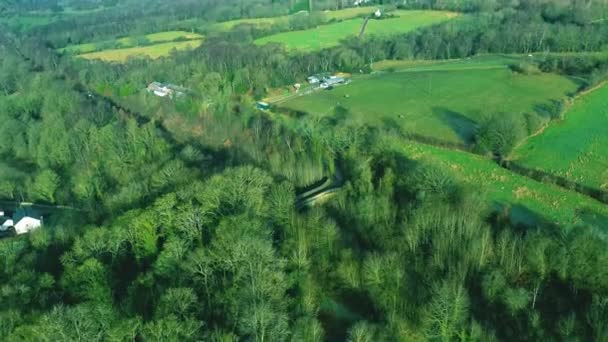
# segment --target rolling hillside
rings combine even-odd
[[[317,91],[309,95],[293,97],[277,106],[320,116],[335,116],[337,111],[342,112],[340,120],[375,125],[381,127],[401,130],[408,133],[430,137],[451,143],[466,144],[471,143],[478,121],[489,115],[509,115],[522,116],[526,113],[535,113],[544,105],[564,98],[576,91],[578,85],[576,81],[554,74],[525,75],[513,73],[507,65],[517,59],[489,56],[466,60],[451,62],[413,64],[396,72],[382,73],[354,77],[351,84],[338,87],[330,91]]]

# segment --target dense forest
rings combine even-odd
[[[232,19],[284,15],[307,9],[308,1],[282,0],[171,1],[107,0],[33,0],[6,2],[0,14],[18,16],[33,12],[98,11],[28,29],[0,27],[0,203],[32,202],[48,208],[44,227],[27,235],[0,240],[0,341],[507,341],[608,341],[608,228],[600,224],[559,226],[538,217],[533,225],[511,221],[511,209],[483,201],[482,190],[467,186],[432,165],[413,160],[397,147],[401,138],[396,132],[305,116],[292,125],[252,106],[272,88],[286,87],[313,73],[325,71],[368,73],[372,62],[388,59],[455,59],[487,53],[547,53],[547,58],[535,68],[583,79],[583,87],[592,87],[608,78],[607,55],[574,55],[570,53],[604,51],[608,46],[608,25],[595,16],[608,12],[606,1],[576,0],[464,0],[374,1],[390,8],[444,10],[467,13],[466,17],[390,38],[346,39],[340,46],[316,52],[289,52],[279,45],[257,46],[252,43],[256,37],[295,28],[242,25],[229,32],[208,32],[205,25]],[[173,23],[189,19],[202,23],[196,30],[208,35],[203,46],[156,60],[146,58],[115,64],[78,59],[55,50],[66,45],[171,29],[193,30]],[[502,157],[514,143],[503,138],[513,127],[501,122],[478,133],[475,150]],[[192,90],[185,99],[162,101],[140,90],[154,80],[168,80]],[[329,181],[340,190],[322,206],[299,206],[302,195]],[[316,2],[320,10],[346,7],[346,0]],[[313,19],[303,27],[317,25]]]

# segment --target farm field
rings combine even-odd
[[[266,37],[261,38],[255,41],[256,44],[261,45],[272,43],[277,43],[285,45],[287,49],[292,50],[314,51],[339,45],[341,40],[358,34],[364,21],[361,17],[332,24],[324,25],[312,29],[280,33]],[[457,15],[451,12],[429,11],[414,11],[396,11],[390,13],[399,17],[381,20],[370,20],[365,31],[365,35],[390,35],[410,32],[419,28],[439,23],[451,19]]]
[[[340,119],[394,129],[399,129],[405,132],[439,139],[443,141],[460,144],[468,144],[474,135],[477,122],[486,115],[521,115],[535,112],[539,107],[553,100],[559,100],[575,92],[579,86],[574,80],[554,74],[521,75],[513,73],[507,66],[509,59],[493,56],[487,56],[459,62],[453,65],[442,63],[435,65],[421,65],[391,73],[379,73],[354,77],[351,84],[337,87],[330,91],[317,91],[311,94],[290,98],[284,102],[278,103],[279,107],[321,116],[335,116],[336,109],[341,109],[342,114]]]
[[[590,187],[608,190],[608,84],[579,98],[565,114],[563,120],[552,124],[541,134],[532,137],[515,151],[513,158],[520,164],[526,167],[544,171]]]
[[[212,26],[212,31],[229,31],[233,29],[238,25],[247,24],[259,26],[268,26],[282,23],[287,23],[290,18],[301,15],[307,15],[307,13],[295,13],[295,14],[277,17],[251,18],[240,19],[217,23]],[[324,11],[323,15],[327,21],[336,20],[344,20],[353,18],[365,14],[373,12],[376,7],[357,7],[334,11]]]
[[[169,55],[173,49],[179,50],[186,50],[195,48],[199,46],[204,42],[200,39],[196,40],[162,43],[149,46],[137,47],[121,49],[113,49],[79,55],[79,57],[87,59],[98,59],[109,62],[125,62],[129,57],[146,56],[155,59]]]
[[[393,144],[397,149],[401,149],[409,158],[432,164],[450,174],[454,175],[457,179],[482,191],[482,195],[499,208],[508,205],[512,208],[511,215],[515,222],[534,223],[535,218],[541,217],[545,220],[567,227],[584,223],[604,226],[608,224],[608,207],[593,199],[578,193],[564,189],[554,185],[541,183],[526,177],[520,176],[502,168],[492,161],[486,158],[468,153],[439,148],[413,142],[406,142],[398,141]]]
[[[139,37],[132,36],[134,37],[127,37],[114,40],[74,45],[70,45],[57,51],[77,54],[81,54],[93,52],[99,49],[100,46],[111,46],[115,48],[128,48],[137,46]],[[199,34],[182,31],[168,31],[164,32],[161,32],[145,35],[141,37],[152,43],[159,43],[175,41],[179,39],[184,40],[195,40],[204,38]]]

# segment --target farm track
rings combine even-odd
[[[315,205],[315,204],[320,202],[338,192],[341,188],[343,184],[343,179],[341,171],[337,168],[332,177],[326,179],[323,183],[316,187],[310,190],[296,196],[296,209],[300,210],[306,207]]]
[[[358,38],[360,38],[364,36],[368,24],[370,20],[370,17],[366,17],[362,26],[358,35]]]

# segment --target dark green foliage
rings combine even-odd
[[[526,75],[530,75],[539,74],[540,70],[537,65],[536,65],[532,63],[516,63],[518,64],[513,64],[509,65],[509,67],[513,72],[522,74]]]
[[[505,158],[522,139],[525,138],[527,132],[525,123],[522,122],[520,116],[504,115],[493,115],[484,120],[480,123],[475,137],[476,145],[476,149],[481,153],[486,154],[490,154],[499,158]]]
[[[456,202],[459,200],[458,195],[460,191],[459,187],[455,180],[449,175],[442,172],[435,168],[420,166],[414,172],[408,180],[411,184],[410,187],[415,191],[418,198],[422,200],[429,200],[429,198],[436,198],[440,200],[446,200]]]
[[[292,1],[202,1],[152,2],[142,9],[139,1],[116,2],[104,1],[107,11],[53,24],[19,38],[0,31],[0,135],[11,138],[0,140],[0,199],[50,205],[43,228],[27,235],[0,240],[0,341],[54,340],[113,341],[382,341],[605,340],[608,329],[608,258],[605,227],[568,226],[554,227],[539,220],[531,226],[515,226],[509,219],[509,209],[496,213],[496,203],[485,203],[477,190],[464,187],[455,177],[386,145],[384,139],[389,132],[348,123],[349,112],[337,105],[333,120],[299,117],[291,120],[253,110],[252,98],[263,97],[267,88],[283,86],[314,72],[341,70],[367,71],[369,62],[387,58],[455,58],[480,52],[583,51],[605,45],[604,26],[586,25],[590,10],[576,2],[521,1],[510,3],[483,0],[410,2],[407,7],[489,12],[475,16],[476,25],[442,25],[404,36],[381,40],[348,41],[338,48],[313,54],[288,54],[279,48],[250,46],[247,37],[235,44],[228,35],[210,36],[204,48],[163,61],[135,61],[115,66],[59,58],[39,40],[56,45],[128,33],[137,26],[144,32],[173,21],[198,16],[212,20],[288,12]],[[512,116],[496,115],[480,124],[476,140],[479,151],[504,159],[520,140],[563,112],[564,103],[550,103],[520,122]],[[592,84],[605,77],[603,61],[546,58],[540,69],[587,76]],[[160,100],[136,90],[154,80],[170,80],[192,89],[191,98],[176,102]],[[321,205],[296,209],[297,195],[327,183],[332,191]],[[51,9],[57,1],[26,1],[11,10]],[[290,29],[316,24],[313,14],[305,20],[290,22]],[[91,10],[91,2],[76,0],[61,2]],[[528,64],[514,67],[516,72],[538,72]],[[584,33],[579,40],[560,39]],[[319,9],[336,3],[318,2]],[[383,5],[404,3],[384,0]]]
[[[546,121],[544,120],[536,114],[526,113],[524,116],[525,124],[526,122],[527,135],[532,135],[538,132]]]

